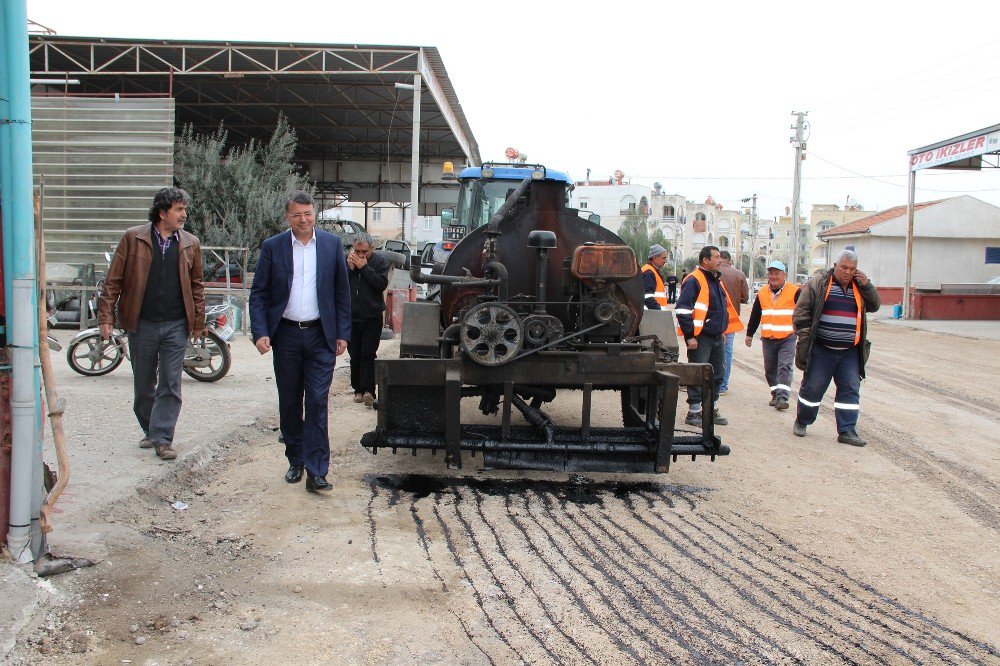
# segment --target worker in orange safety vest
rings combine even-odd
[[[787,281],[787,272],[783,262],[775,260],[767,266],[767,285],[759,289],[753,304],[749,321],[747,325],[745,343],[748,348],[752,345],[753,337],[759,325],[761,333],[765,378],[770,389],[771,398],[768,404],[780,411],[788,410],[796,340],[794,334],[792,314],[799,295],[799,287]]]
[[[717,401],[725,370],[724,334],[741,330],[743,326],[728,294],[720,279],[721,255],[718,247],[705,245],[699,253],[699,264],[683,282],[675,308],[678,335],[684,339],[689,363],[710,363],[714,369],[713,398]],[[700,386],[689,386],[687,391],[688,413],[684,423],[698,427],[702,426],[702,398]],[[711,418],[716,425],[728,425],[728,420],[715,409]]]
[[[665,263],[668,255],[667,250],[658,244],[653,244],[648,251],[648,261],[641,268],[645,294],[644,298],[645,308],[661,310],[666,308],[668,304],[668,299],[664,282],[660,271]]]

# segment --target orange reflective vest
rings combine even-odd
[[[784,339],[793,334],[793,314],[795,306],[795,297],[799,290],[797,285],[786,282],[776,297],[768,286],[763,287],[757,292],[761,308],[761,337],[765,339]]]
[[[668,299],[665,288],[665,284],[659,271],[648,263],[642,266],[641,271],[644,273],[648,271],[652,272],[656,281],[656,290],[652,293],[645,293],[644,298],[654,298],[662,309],[666,309],[668,305]]]
[[[706,315],[709,309],[710,290],[703,270],[699,267],[685,278],[685,282],[693,277],[699,281],[700,290],[693,311],[689,311],[675,308],[675,313],[691,314],[694,326],[694,337],[700,335],[704,325]],[[729,320],[728,326],[724,334],[734,333],[744,329],[743,325],[735,308],[731,297],[720,280],[720,285],[726,296],[726,303]],[[676,331],[678,336],[683,339],[683,333],[678,321]]]
[[[857,346],[861,338],[862,320],[864,309],[862,298],[857,284],[852,284],[852,291],[857,308],[855,337],[853,345]],[[831,276],[824,294],[824,303],[829,294],[835,279]]]

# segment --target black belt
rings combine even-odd
[[[283,323],[302,329],[310,328],[317,326],[321,324],[321,320],[317,319],[308,321],[298,321],[292,320],[282,317],[280,321]]]

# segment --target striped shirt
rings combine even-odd
[[[850,348],[855,345],[856,328],[858,309],[853,293],[854,286],[853,282],[846,291],[834,280],[824,304],[823,310],[820,317],[816,340],[820,344],[830,349],[841,350]]]

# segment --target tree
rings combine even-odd
[[[241,146],[229,146],[228,133],[222,125],[213,133],[197,134],[190,124],[182,132],[175,154],[175,177],[179,185],[190,194],[192,201],[188,208],[188,228],[207,246],[247,247],[256,254],[265,239],[285,228],[283,216],[285,196],[294,190],[314,191],[308,179],[292,161],[297,143],[295,131],[283,116],[279,116],[278,122],[269,141],[263,143],[253,139]]]
[[[655,227],[651,234],[646,218],[637,211],[630,210],[617,232],[625,244],[632,248],[639,260],[640,264],[644,263],[647,257],[649,248],[654,244],[660,244],[670,252],[670,245],[665,239],[661,229]]]

